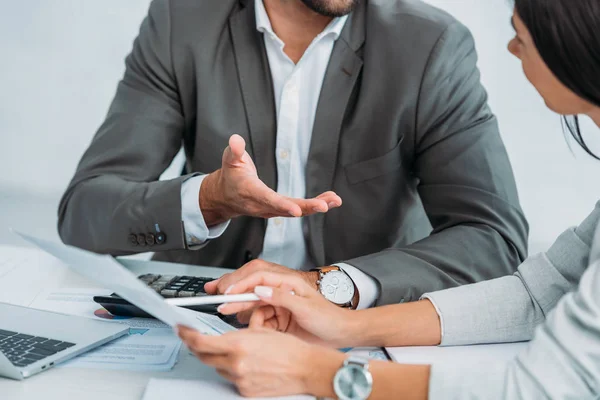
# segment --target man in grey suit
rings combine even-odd
[[[527,224],[520,208],[511,167],[479,77],[473,40],[468,30],[449,15],[417,0],[155,0],[126,61],[126,70],[106,119],[81,161],[59,207],[59,231],[64,242],[101,253],[122,254],[155,251],[155,259],[192,264],[242,268],[207,286],[208,293],[223,292],[249,271],[290,267],[289,274],[300,274],[314,285],[335,269],[354,283],[353,298],[347,305],[362,307],[416,300],[423,293],[509,274],[526,257]],[[183,144],[186,156],[185,173],[175,180],[157,181]]]

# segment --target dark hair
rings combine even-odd
[[[546,65],[562,83],[577,95],[595,105],[600,107],[600,1],[596,0],[514,0],[515,10],[528,29],[539,52]],[[565,125],[578,144],[590,155],[599,160],[586,144],[582,136],[578,116],[564,116]]]

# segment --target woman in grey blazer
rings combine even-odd
[[[253,312],[250,329],[212,338],[180,326],[180,335],[202,361],[217,368],[221,374],[235,383],[244,395],[274,395],[304,393],[330,397],[336,395],[332,382],[345,357],[342,353],[324,347],[434,345],[454,345],[532,340],[525,351],[508,364],[469,370],[439,366],[411,366],[375,361],[369,363],[373,381],[371,399],[409,398],[480,399],[597,398],[600,394],[600,237],[594,235],[600,219],[599,202],[596,208],[578,227],[566,230],[547,252],[529,257],[512,276],[423,295],[419,302],[355,311],[335,307],[302,281],[286,275],[257,273],[236,284],[229,293],[239,293],[254,290],[263,300],[263,306]],[[509,50],[522,61],[524,72],[552,110],[564,115],[586,114],[600,126],[600,5],[597,0],[516,0],[513,21],[517,36],[510,42]],[[567,124],[575,139],[591,154],[581,137],[578,119]],[[234,304],[221,308],[222,312],[235,312]],[[286,336],[275,330],[291,333]]]

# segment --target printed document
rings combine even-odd
[[[93,300],[94,295],[111,295],[111,290],[96,288],[55,288],[42,291],[29,306],[33,308],[127,325],[129,329],[129,335],[118,339],[77,357],[60,366],[65,367],[96,368],[106,369],[167,371],[172,369],[176,362],[181,346],[181,342],[170,327],[162,322],[151,318],[135,318],[123,316],[114,316]]]
[[[17,232],[22,238],[59,259],[79,274],[94,281],[104,288],[112,290],[120,296],[160,320],[173,327],[179,324],[187,326],[207,335],[217,335],[236,329],[230,325],[225,323],[216,316],[197,312],[173,306],[165,302],[163,298],[143,283],[132,273],[120,264],[116,259],[109,255],[100,255],[70,246],[52,242]]]

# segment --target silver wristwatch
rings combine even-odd
[[[339,369],[334,378],[334,391],[339,400],[367,400],[372,391],[373,383],[372,373],[369,370],[369,360],[361,357],[351,356],[344,361],[343,366]]]
[[[355,293],[355,285],[351,278],[340,268],[336,266],[330,266],[313,270],[319,272],[320,276],[317,282],[320,293],[329,301],[341,307],[356,308],[356,304],[352,304]]]

